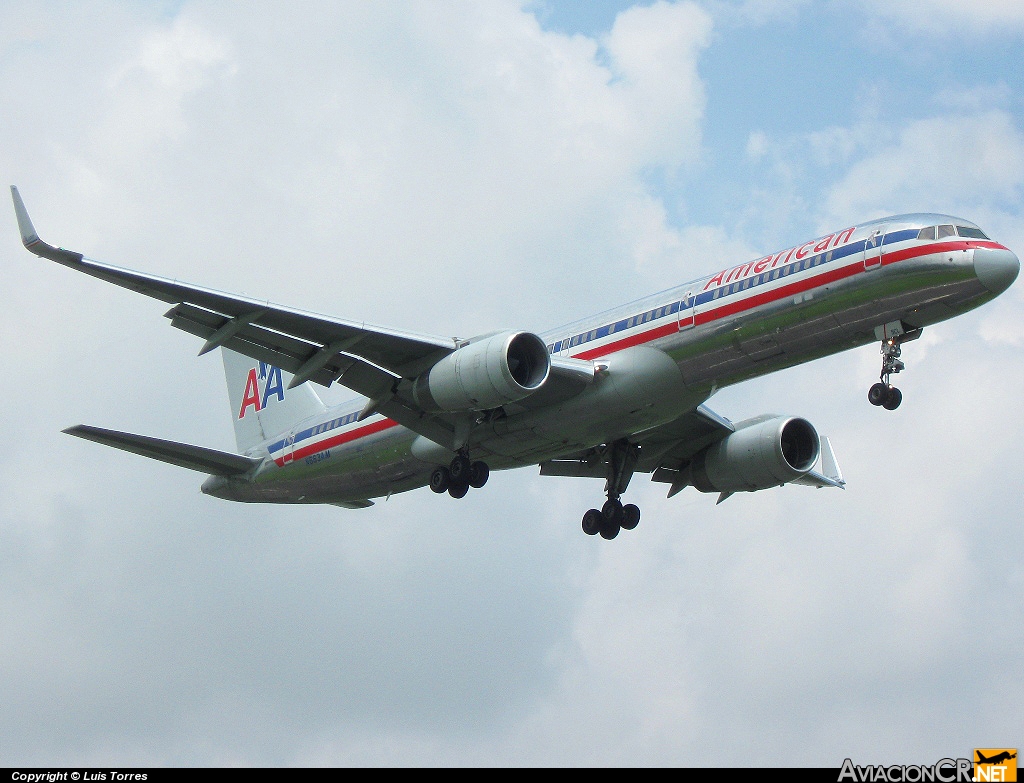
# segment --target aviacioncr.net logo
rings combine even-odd
[[[845,758],[838,779],[838,783],[969,783],[975,780],[972,776],[973,766],[971,759],[961,758],[944,758],[931,765],[870,765],[860,766],[853,764],[850,758]]]
[[[973,778],[975,782],[985,782],[1012,783],[1017,780],[1017,750],[1004,748],[981,748],[975,750],[975,773]]]

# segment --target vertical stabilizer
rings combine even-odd
[[[244,453],[258,444],[275,436],[283,434],[299,421],[324,412],[326,407],[314,390],[307,383],[288,390],[287,385],[292,376],[275,367],[223,348],[222,353],[230,403],[238,450]]]

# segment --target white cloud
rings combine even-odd
[[[900,212],[928,211],[947,212],[960,208],[994,210],[1018,203],[1024,178],[1024,137],[1009,114],[999,109],[979,114],[939,116],[909,123],[901,129],[895,142],[871,152],[853,164],[844,177],[831,188],[824,204],[829,220],[862,219]]]
[[[958,35],[966,31],[978,33],[1015,33],[1024,28],[1024,6],[1016,0],[907,0],[897,3],[886,2],[882,0],[855,0],[865,6],[867,10],[879,16],[897,20],[907,26],[931,33],[943,33],[950,36]]]
[[[764,157],[768,150],[768,139],[766,135],[763,131],[753,131],[749,134],[746,149],[746,154],[752,161],[757,162]]]
[[[0,164],[19,185],[44,238],[117,263],[358,319],[463,336],[504,325],[544,328],[568,315],[618,303],[624,291],[647,284],[631,273],[630,255],[663,264],[675,245],[663,211],[641,184],[650,169],[673,170],[696,159],[705,96],[695,64],[711,30],[708,16],[690,3],[654,5],[624,13],[602,42],[546,32],[514,3],[245,7],[187,2],[173,16],[116,6],[4,7],[0,30],[46,29],[52,32],[27,44],[12,32],[0,68],[5,117],[25,117],[0,128]],[[195,360],[193,341],[166,328],[161,307],[32,258],[20,250],[11,222],[0,223],[4,246],[14,248],[1,327],[7,364],[19,379],[6,396],[3,431],[27,444],[0,460],[4,640],[0,667],[2,754],[12,763],[300,763],[299,749],[316,747],[319,736],[336,748],[370,727],[382,748],[392,726],[398,737],[459,744],[437,726],[459,733],[486,731],[543,697],[556,678],[549,651],[569,642],[565,557],[580,541],[578,525],[553,515],[559,482],[535,489],[532,472],[492,476],[487,495],[441,505],[424,493],[390,499],[362,516],[336,510],[237,507],[197,495],[198,476],[62,437],[59,430],[79,420],[229,448],[230,434],[217,362]],[[420,758],[424,740],[397,748],[410,761]]]
[[[905,406],[893,415],[867,406],[863,395],[879,368],[873,346],[722,391],[711,403],[735,420],[770,410],[804,414],[832,438],[851,486],[843,493],[790,488],[715,502],[690,490],[667,501],[664,487],[636,477],[629,493],[645,510],[639,529],[609,544],[580,533],[581,511],[601,501],[601,481],[545,479],[528,470],[494,474],[486,490],[456,502],[424,492],[396,496],[368,511],[231,505],[198,495],[199,476],[59,435],[79,420],[229,449],[232,439],[218,362],[195,359],[196,342],[166,327],[157,304],[31,258],[20,249],[12,220],[0,221],[8,258],[0,323],[8,378],[0,426],[12,446],[0,454],[0,627],[0,755],[7,764],[508,764],[716,764],[723,737],[747,750],[750,763],[830,765],[850,753],[884,761],[962,746],[1023,720],[1015,701],[985,702],[1019,671],[1021,574],[1012,472],[1022,424],[1016,397],[1023,382],[1015,341],[981,340],[994,309],[937,329],[906,349]],[[515,3],[310,6],[301,10],[194,2],[167,19],[151,8],[75,4],[62,12],[34,4],[0,10],[0,109],[0,166],[20,185],[43,237],[133,267],[397,327],[466,334],[505,325],[539,328],[608,306],[763,251],[712,221],[680,229],[644,178],[652,169],[680,174],[682,199],[702,199],[700,160],[706,98],[698,58],[712,40],[709,16],[694,5],[659,3],[623,13],[603,40],[549,33]],[[1020,143],[1016,120],[1006,110],[909,123],[867,143],[860,129],[824,128],[814,143],[843,180],[812,217],[839,221],[924,197],[991,214],[993,234],[1019,223]],[[963,645],[975,615],[1005,619],[990,648]],[[794,176],[780,202],[790,213],[816,195]],[[767,137],[765,159],[782,169],[790,153]]]
[[[717,19],[761,26],[780,19],[795,19],[799,12],[811,4],[810,0],[708,0],[704,3],[712,12]]]

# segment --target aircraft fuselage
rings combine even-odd
[[[973,223],[946,215],[918,214],[892,217],[850,227],[747,263],[736,265],[640,300],[540,334],[552,356],[591,360],[599,366],[592,385],[561,401],[539,393],[480,416],[468,437],[473,455],[497,470],[531,465],[630,436],[676,419],[727,385],[883,339],[887,328],[904,334],[961,314],[994,298],[1013,282],[1020,264],[1007,248],[987,238]],[[335,407],[248,453],[265,461],[251,478],[212,477],[202,486],[205,493],[236,501],[303,503],[342,502],[378,497],[427,485],[433,468],[451,458],[451,453],[382,415],[357,419],[363,403],[355,401]]]

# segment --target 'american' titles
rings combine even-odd
[[[847,243],[856,229],[856,225],[837,233],[828,235],[763,258],[725,270],[709,279],[703,290],[737,281],[754,274],[758,274],[789,262],[791,258],[801,260],[809,255],[828,251]]]

